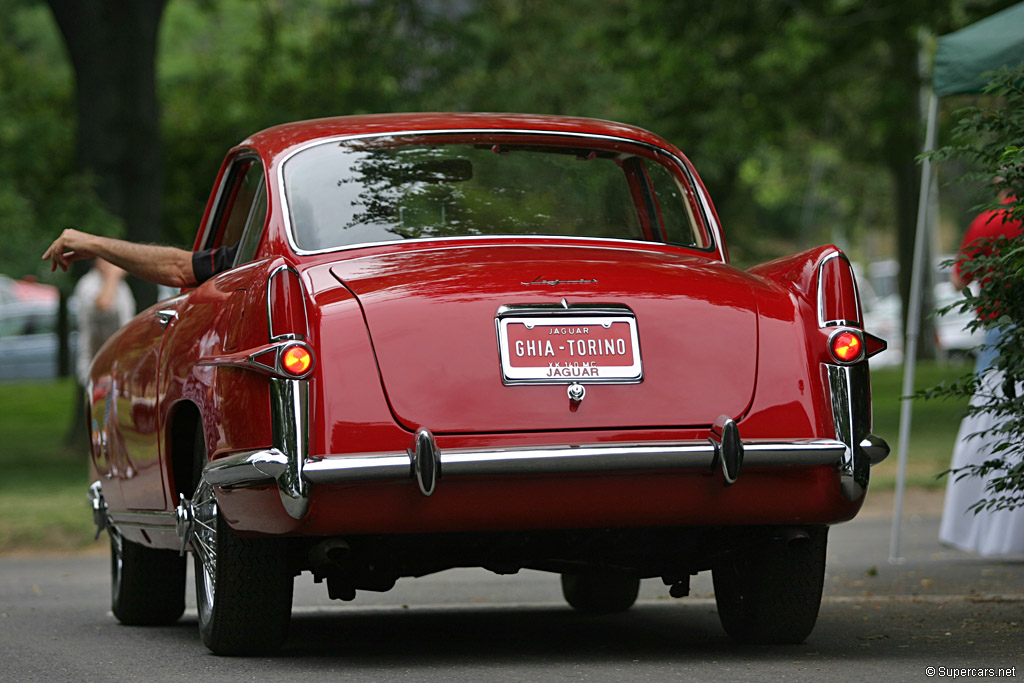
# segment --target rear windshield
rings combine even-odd
[[[578,140],[536,143],[506,135],[500,138],[475,137],[468,141],[416,138],[382,138],[326,143],[303,150],[287,161],[283,171],[291,227],[296,245],[303,251],[321,251],[353,245],[410,239],[477,236],[560,236],[664,242],[699,248],[710,247],[698,220],[698,205],[675,162],[645,148],[619,142],[605,147],[580,145]]]

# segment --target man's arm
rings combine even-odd
[[[192,252],[168,246],[140,244],[86,233],[69,228],[64,230],[43,254],[43,260],[50,259],[52,271],[60,266],[63,271],[74,261],[97,257],[102,258],[122,268],[129,273],[152,282],[178,288],[196,285],[192,262]]]

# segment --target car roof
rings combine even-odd
[[[644,129],[631,125],[590,118],[544,115],[488,113],[401,113],[359,115],[309,120],[278,125],[256,133],[245,140],[238,146],[258,149],[269,158],[316,140],[350,135],[381,134],[422,131],[501,130],[558,132],[619,137],[650,144],[682,154],[662,138]]]

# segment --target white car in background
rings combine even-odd
[[[54,286],[16,280],[0,275],[0,380],[19,380],[48,379],[58,377],[57,354],[58,350],[57,321],[59,302],[59,294]],[[73,332],[69,341],[72,360],[77,344],[77,332]]]
[[[904,339],[902,324],[902,307],[898,290],[899,263],[895,260],[887,259],[868,264],[867,277],[858,269],[858,283],[861,289],[866,329],[888,341],[888,350],[871,361],[873,366],[902,364]],[[948,355],[974,355],[983,338],[982,332],[968,330],[967,326],[973,319],[971,312],[961,312],[955,309],[941,315],[939,311],[963,299],[963,295],[950,284],[948,262],[955,258],[952,254],[934,258],[931,274],[933,310],[929,312],[934,318],[938,347],[941,353]]]

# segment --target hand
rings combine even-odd
[[[73,229],[69,228],[63,230],[61,234],[43,254],[42,260],[51,260],[51,271],[55,271],[59,265],[65,272],[71,262],[95,257],[95,253],[89,250],[88,242],[91,235]]]

